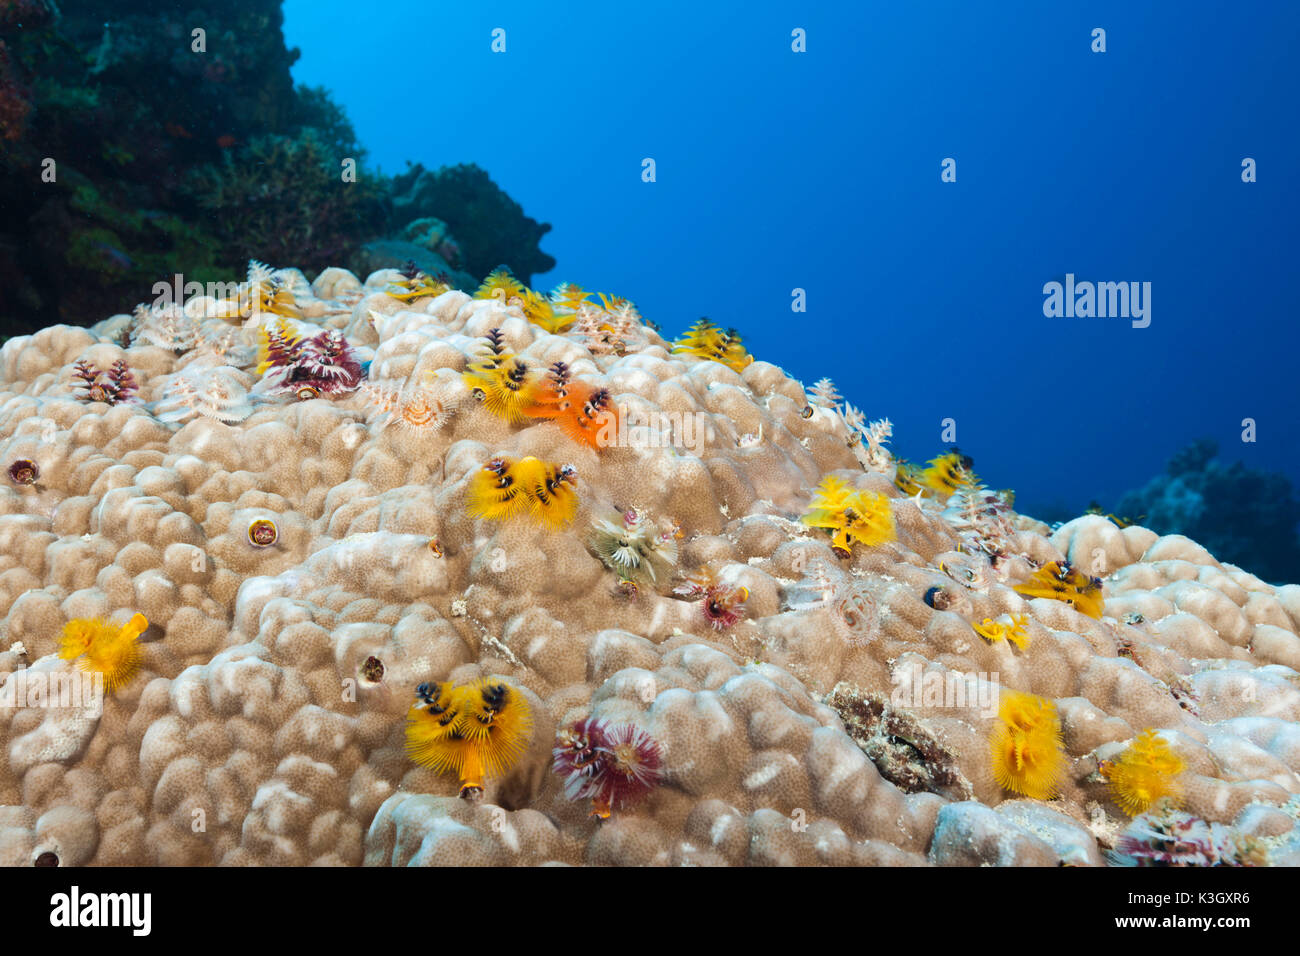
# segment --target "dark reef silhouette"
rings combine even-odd
[[[58,322],[87,325],[149,298],[153,284],[179,273],[198,282],[237,280],[251,258],[312,270],[335,264],[361,271],[399,264],[412,253],[462,287],[503,263],[524,280],[555,265],[536,245],[551,226],[533,221],[476,166],[452,166],[432,172],[417,164],[393,179],[371,169],[345,112],[323,88],[295,86],[289,70],[300,54],[283,43],[281,0],[214,0],[195,10],[160,0],[0,0],[0,335],[16,335]],[[344,182],[343,163],[356,163],[355,182]]]
[[[1238,461],[1227,466],[1218,460],[1218,444],[1211,439],[1200,439],[1179,450],[1168,462],[1165,473],[1155,477],[1138,489],[1130,490],[1119,499],[1115,511],[1122,516],[1147,515],[1139,523],[1161,534],[1180,533],[1201,544],[1220,560],[1235,564],[1269,581],[1282,583],[1300,581],[1300,541],[1296,528],[1300,510],[1292,484],[1284,474],[1253,469]]]

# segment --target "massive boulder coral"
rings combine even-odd
[[[199,296],[168,317],[170,337],[132,336],[140,317],[115,316],[88,330],[58,325],[0,348],[0,465],[20,463],[0,490],[0,855],[5,864],[167,864],[1101,865],[1129,823],[1106,781],[1107,762],[1149,727],[1180,754],[1182,813],[1230,832],[1248,862],[1291,860],[1300,765],[1300,585],[1272,586],[1185,539],[1086,515],[1055,530],[996,504],[947,508],[939,491],[900,494],[882,422],[869,427],[761,359],[735,368],[677,352],[649,326],[614,353],[580,333],[548,334],[514,303],[451,291],[406,302],[387,294],[398,274],[382,270],[365,281],[331,268],[310,285],[292,269],[275,274],[288,334],[341,333],[368,376],[358,389],[259,392],[252,353],[273,317]],[[533,730],[517,761],[486,781],[478,800],[459,799],[457,779],[409,759],[403,729],[419,683],[503,681],[526,700]],[[620,427],[594,448],[549,420],[510,424],[474,398],[462,375],[491,332],[500,349],[539,371],[557,362],[613,399]],[[658,744],[663,770],[642,800],[599,821],[551,768],[556,733],[586,719],[639,728]],[[578,515],[565,529],[470,517],[465,500],[485,463],[527,459],[571,465]],[[1047,700],[1058,726],[1063,770],[1052,799],[1021,799],[1000,787],[990,743],[1001,719],[998,700],[1011,690]],[[57,653],[66,623],[91,617],[119,621],[144,614],[139,674],[93,708],[40,695],[80,672]],[[890,513],[891,539],[832,550],[832,536],[799,520],[827,474]],[[618,521],[670,537],[679,579],[621,577],[590,540],[593,522],[617,535]],[[240,415],[174,416],[176,376],[187,368],[240,383]],[[131,368],[139,392],[113,406],[72,389],[76,362]],[[1016,590],[1053,567],[1101,589],[1104,611]],[[989,639],[1004,619],[1017,641]]]

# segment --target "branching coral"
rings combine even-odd
[[[94,364],[79,360],[74,365],[74,378],[73,387],[79,389],[78,397],[87,402],[101,402],[111,405],[121,404],[130,401],[138,389],[134,376],[123,360],[115,360],[108,371],[99,370]]]
[[[618,575],[619,581],[633,590],[642,585],[654,586],[667,577],[677,562],[678,546],[673,531],[660,531],[645,513],[627,507],[615,519],[601,518],[592,522],[591,546],[604,564]]]
[[[417,699],[408,712],[406,728],[406,749],[412,760],[439,773],[454,772],[459,775],[462,798],[473,798],[482,792],[485,777],[499,777],[515,764],[526,749],[532,730],[532,714],[528,701],[520,691],[504,680],[484,678],[465,685],[442,683],[422,683],[416,689]]]
[[[150,624],[144,615],[137,613],[124,625],[115,625],[100,619],[75,619],[66,624],[62,635],[59,656],[65,660],[77,660],[79,669],[84,672],[103,675],[105,690],[111,693],[130,681],[138,669],[142,657],[137,641]]]
[[[1036,799],[1049,799],[1056,794],[1068,764],[1064,752],[1060,722],[1055,705],[1045,698],[1014,691],[1002,691],[998,720],[990,741],[994,777],[1002,788]]]
[[[1138,735],[1116,759],[1103,763],[1099,769],[1108,782],[1113,799],[1132,817],[1149,810],[1158,800],[1165,799],[1176,805],[1181,797],[1182,789],[1179,777],[1186,767],[1185,763],[1156,730],[1149,728]]]
[[[753,356],[749,355],[743,346],[740,335],[733,329],[723,330],[706,318],[701,318],[684,336],[673,343],[672,354],[685,354],[722,363],[738,373],[753,362]]]
[[[1015,587],[1015,591],[1024,596],[1034,598],[1048,598],[1064,602],[1087,616],[1097,619],[1102,617],[1104,602],[1101,580],[1087,575],[1072,567],[1069,562],[1051,562],[1036,571],[1030,580]]]
[[[830,474],[825,477],[814,493],[808,510],[801,519],[805,525],[832,531],[832,549],[843,558],[851,556],[853,543],[859,543],[869,548],[895,539],[896,531],[889,500],[883,495],[855,490],[842,479]]]
[[[490,460],[472,476],[467,494],[467,511],[471,516],[494,520],[507,520],[518,517],[528,517],[538,524],[552,530],[563,528],[572,522],[577,513],[576,472],[573,466],[549,464],[531,456],[516,460],[498,455]]]
[[[1030,638],[1027,628],[1028,616],[1023,614],[1004,614],[995,619],[985,617],[980,624],[973,625],[974,631],[993,644],[1008,640],[1022,650],[1028,647]]]
[[[663,759],[661,747],[647,732],[633,723],[613,724],[589,717],[560,730],[553,751],[554,771],[563,778],[566,796],[571,800],[592,799],[592,816],[607,820],[614,809],[621,809],[643,797],[659,784],[663,775]]]

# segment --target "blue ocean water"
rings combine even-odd
[[[570,281],[628,297],[671,338],[703,315],[741,331],[750,350],[809,383],[826,375],[870,417],[894,421],[896,454],[921,461],[943,450],[942,421],[955,419],[957,442],[990,486],[1016,488],[1020,510],[1114,498],[1160,471],[1171,453],[1198,436],[1218,439],[1222,458],[1284,472],[1300,485],[1300,422],[1295,403],[1297,214],[1295,94],[1300,88],[1300,5],[1290,2],[1093,3],[927,2],[896,4],[738,2],[629,4],[439,3],[393,0],[363,11],[338,0],[286,0],[286,42],[302,49],[295,80],[329,87],[347,110],[373,163],[392,174],[407,164],[479,163],[533,217],[555,227],[541,244],[559,263],[534,286]],[[1150,326],[1136,329],[1127,318],[1045,318],[1043,285],[1069,274],[1079,281],[1151,282]],[[807,313],[790,310],[795,288],[806,290]],[[956,182],[941,182],[943,159],[956,160]],[[1241,181],[1246,157],[1257,163],[1257,182]],[[791,50],[795,28],[806,30],[806,53]],[[1092,52],[1094,28],[1105,29],[1106,52]],[[1243,419],[1255,421],[1256,442],[1242,442]],[[656,182],[641,181],[646,157],[656,163]],[[496,28],[505,30],[506,52],[490,49]]]

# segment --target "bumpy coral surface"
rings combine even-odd
[[[332,268],[310,285],[291,269],[279,277],[295,298],[300,334],[340,331],[369,379],[354,391],[303,397],[253,388],[261,315],[228,317],[212,299],[190,300],[194,348],[129,343],[130,315],[88,329],[56,325],[0,349],[0,458],[11,476],[0,492],[0,863],[27,866],[46,853],[66,864],[1091,864],[1144,852],[1099,768],[1151,727],[1181,758],[1179,820],[1253,848],[1241,861],[1283,863],[1300,859],[1292,797],[1300,790],[1300,586],[1271,586],[1187,540],[1086,515],[1055,530],[1006,510],[991,531],[938,492],[900,493],[880,422],[870,430],[760,357],[741,368],[680,353],[648,326],[620,350],[592,349],[582,332],[555,335],[528,321],[520,306],[452,291],[404,302],[381,291],[402,278],[387,270],[366,281]],[[411,762],[404,725],[419,683],[503,681],[525,698],[532,728],[517,758],[464,800],[456,776]],[[510,352],[540,372],[562,360],[579,380],[609,390],[618,409],[618,434],[592,448],[546,419],[510,424],[473,399],[461,376],[497,328]],[[556,733],[588,718],[638,730],[657,763],[653,789],[601,820],[552,767]],[[1059,716],[1064,765],[1053,800],[1025,799],[998,786],[991,751],[1002,693],[1044,697]],[[572,465],[578,514],[566,527],[470,517],[465,501],[476,473],[497,456]],[[129,620],[147,618],[135,675],[93,707],[32,693],[77,670],[58,654],[65,624],[78,619]],[[830,532],[799,521],[829,474],[887,503],[897,537],[836,554]],[[673,568],[629,588],[592,547],[592,526],[631,509],[675,542]],[[1102,616],[1086,616],[1064,601],[1016,593],[1044,567],[1066,563],[1101,582]],[[71,386],[77,361],[105,369],[122,360],[139,386],[129,402],[89,402]],[[691,575],[744,600],[725,628],[674,586]],[[1023,614],[1024,642],[985,640],[974,626]],[[209,408],[192,397],[212,380],[226,383]],[[439,414],[407,413],[416,398]]]

